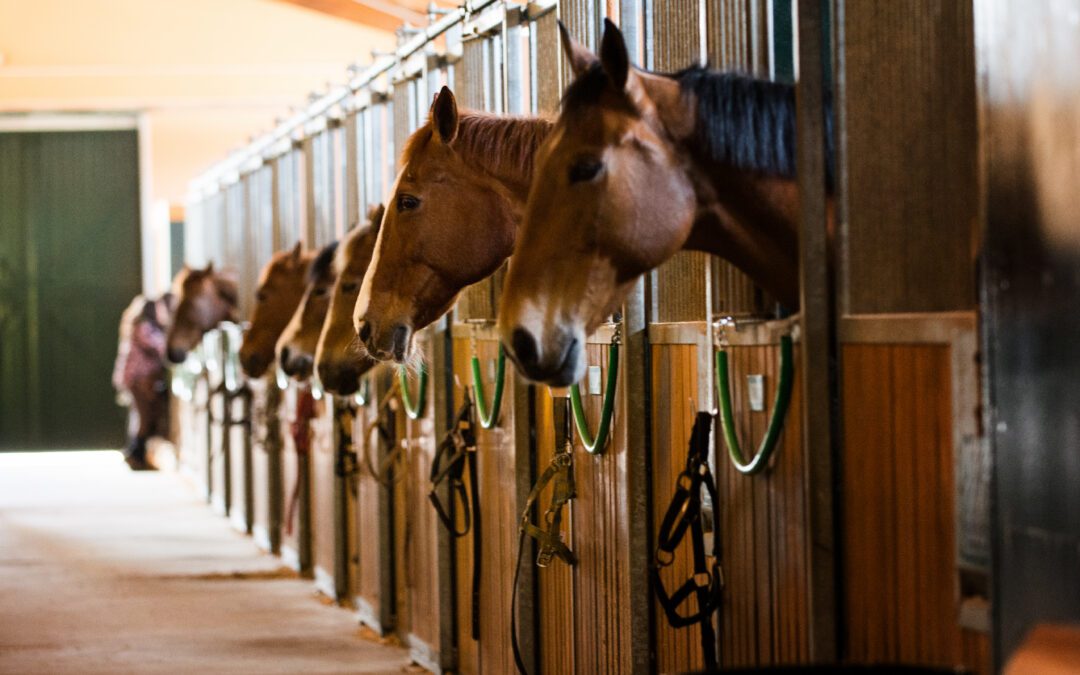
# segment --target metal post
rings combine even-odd
[[[800,196],[800,275],[801,285],[804,436],[810,494],[809,510],[810,538],[810,661],[831,662],[837,659],[837,596],[834,495],[834,453],[835,347],[833,291],[830,278],[826,202],[824,114],[824,64],[822,60],[823,14],[827,0],[798,0],[797,166]]]

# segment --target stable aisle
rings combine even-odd
[[[130,473],[118,453],[108,452],[0,454],[0,673],[410,673],[406,651],[364,639],[351,612],[322,603],[309,583],[281,570],[279,559],[259,552],[251,539],[234,532],[223,518],[217,517],[175,473]]]

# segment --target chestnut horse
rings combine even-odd
[[[330,296],[336,277],[333,263],[338,245],[336,241],[321,248],[307,271],[305,291],[292,316],[277,342],[276,352],[280,365],[286,374],[302,381],[310,377],[313,369],[315,351],[329,304]]]
[[[402,165],[388,204],[371,265],[364,279],[354,313],[354,328],[371,357],[403,363],[414,356],[413,335],[448,311],[462,289],[493,274],[511,253],[533,174],[533,155],[551,130],[551,122],[540,118],[497,116],[471,111],[459,112],[453,94],[444,86],[433,103],[428,122],[409,137],[402,154]]]
[[[203,335],[223,321],[235,319],[238,298],[236,281],[231,274],[214,271],[212,262],[203,269],[192,269],[185,265],[173,280],[173,292],[179,302],[166,336],[166,350],[168,359],[174,363],[182,363],[188,354],[201,340]]]
[[[353,326],[352,315],[362,282],[371,260],[384,212],[383,204],[378,204],[369,210],[367,222],[352,229],[341,242],[333,263],[337,280],[333,288],[326,316],[315,353],[316,370],[324,388],[334,394],[347,395],[355,393],[359,387],[359,378],[377,363],[366,356],[359,347]]]
[[[241,365],[248,376],[255,378],[261,377],[273,361],[277,342],[300,302],[307,284],[307,273],[315,253],[303,253],[301,243],[297,243],[292,249],[275,253],[261,271],[256,290],[256,303],[239,352]]]
[[[795,178],[795,99],[793,86],[695,67],[668,76],[631,68],[621,32],[607,20],[599,59],[574,41],[562,27],[563,46],[576,78],[566,91],[556,128],[540,153],[520,238],[502,293],[499,323],[500,336],[525,377],[557,386],[572,384],[585,374],[585,337],[619,306],[637,279],[683,249],[706,251],[729,260],[788,307],[798,306],[798,190]]]

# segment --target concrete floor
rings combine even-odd
[[[260,553],[250,539],[233,531],[223,518],[215,517],[176,473],[131,473],[116,452],[0,454],[0,673],[412,673],[405,650],[363,638],[351,612],[325,604],[315,593],[311,583],[282,571],[277,558]]]

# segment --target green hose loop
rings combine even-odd
[[[405,368],[400,368],[398,372],[403,406],[408,417],[413,420],[420,419],[423,415],[426,408],[426,394],[428,374],[426,364],[420,366],[419,381],[420,379],[416,402],[414,403],[409,391],[407,377]]]
[[[590,432],[581,399],[580,388],[578,384],[571,385],[570,392],[573,415],[579,437],[584,447],[589,453],[597,454],[603,451],[609,439],[611,422],[614,408],[619,356],[619,343],[613,342],[609,348],[607,380],[602,409],[600,424],[595,437]]]
[[[794,374],[792,337],[789,335],[781,337],[780,374],[772,411],[765,436],[758,448],[756,455],[748,462],[744,458],[736,433],[729,381],[728,354],[726,349],[720,348],[716,353],[715,359],[720,419],[724,437],[732,464],[740,472],[747,475],[754,475],[760,473],[767,467],[781,433],[790,402]]]
[[[497,359],[495,389],[490,411],[487,407],[481,374],[480,359],[474,354],[471,359],[472,380],[475,393],[477,416],[483,429],[493,429],[498,423],[504,387],[505,375],[505,353],[500,342]]]

